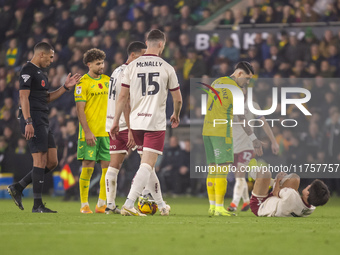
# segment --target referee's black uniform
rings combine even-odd
[[[30,106],[30,112],[33,123],[34,133],[34,137],[28,141],[29,148],[31,153],[43,152],[47,152],[49,148],[56,148],[56,145],[53,136],[52,132],[49,127],[49,123],[48,116],[49,112],[48,105],[48,91],[49,87],[48,82],[48,78],[40,68],[29,61],[23,68],[20,74],[20,90],[30,90],[29,102]],[[25,129],[26,123],[23,115],[21,115],[20,120],[20,124],[22,133],[25,134]]]

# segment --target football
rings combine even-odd
[[[157,211],[158,209],[158,205],[151,199],[146,196],[141,196],[140,198],[139,196],[138,207],[139,211],[144,214],[150,215],[154,215]]]

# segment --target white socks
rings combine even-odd
[[[161,192],[160,183],[155,171],[155,168],[153,168],[153,171],[152,171],[148,182],[145,188],[147,190],[149,190],[153,198],[157,204],[160,209],[166,206],[165,202],[163,200],[162,194]],[[142,194],[143,196],[143,193]]]
[[[81,208],[82,208],[87,205],[89,206],[89,203],[87,202],[83,203],[81,203]]]
[[[119,171],[120,170],[112,167],[108,167],[108,169],[105,178],[106,193],[107,201],[107,206],[109,209],[113,209],[116,207],[115,203],[117,187],[117,178]]]
[[[249,192],[247,183],[245,179],[244,180],[245,182],[243,191],[242,196],[243,202],[245,203],[249,203],[250,201],[249,196]]]
[[[132,184],[126,201],[124,205],[126,208],[130,208],[134,207],[134,203],[135,201],[142,192],[148,183],[148,182],[153,171],[153,168],[149,165],[145,163],[142,163],[135,176],[133,180],[132,179]]]
[[[99,198],[97,204],[99,208],[100,207],[101,207],[105,205],[106,204],[106,200],[100,199]]]
[[[236,206],[237,207],[243,194],[244,186],[245,188],[246,184],[245,178],[237,178],[236,177],[235,182],[236,180],[233,193],[233,197],[232,204],[233,202]]]

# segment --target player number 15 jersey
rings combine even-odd
[[[168,90],[173,91],[179,89],[178,80],[174,68],[161,58],[155,55],[146,54],[131,62],[125,69],[122,79],[122,86],[130,88],[130,104],[131,108],[130,119],[130,127],[134,130],[140,130],[157,131],[166,130],[166,115],[165,110],[168,93]]]

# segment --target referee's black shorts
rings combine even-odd
[[[56,145],[53,137],[53,133],[50,129],[49,126],[48,113],[40,111],[31,111],[31,115],[33,122],[34,133],[34,137],[29,140],[28,143],[29,148],[31,153],[43,152],[47,152],[49,147],[50,148],[56,148]],[[25,134],[25,127],[26,125],[23,116],[20,119],[20,125],[22,133]]]

